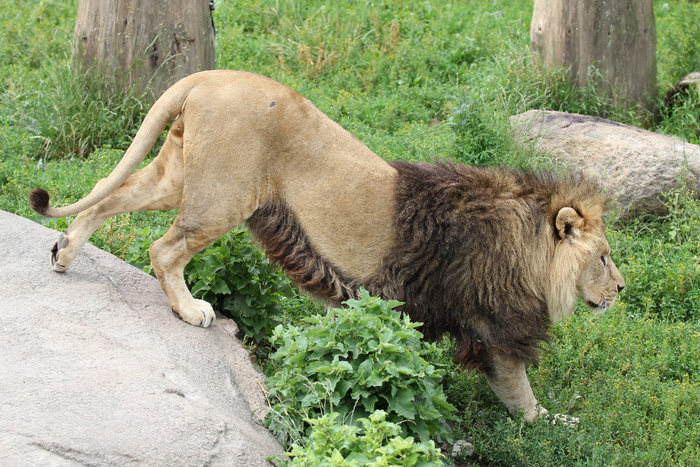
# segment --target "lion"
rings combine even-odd
[[[404,312],[421,325],[426,338],[435,339],[447,332],[456,338],[455,360],[465,369],[483,372],[493,390],[513,415],[521,414],[530,422],[541,412],[527,378],[526,366],[535,360],[553,322],[571,315],[579,297],[593,310],[603,310],[612,305],[625,283],[612,258],[603,220],[608,201],[598,185],[585,177],[451,164],[388,163],[292,89],[270,79],[247,72],[218,70],[196,73],[177,82],[155,102],[122,160],[86,197],[66,207],[50,207],[48,192],[38,188],[30,193],[30,203],[37,212],[50,218],[79,214],[51,249],[51,261],[54,271],[65,272],[93,231],[110,216],[134,211],[180,209],[170,229],[149,248],[154,271],[174,312],[188,324],[207,327],[216,319],[209,303],[193,298],[184,281],[183,269],[194,255],[243,222],[264,250],[302,289],[329,304],[337,306],[363,288],[386,299],[401,300]],[[169,122],[173,122],[158,156],[144,168],[134,173]]]

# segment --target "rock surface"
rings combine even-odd
[[[678,178],[687,164],[686,179],[689,187],[700,192],[700,147],[678,139],[600,118],[560,112],[533,110],[511,117],[511,126],[516,138],[534,144],[536,148],[545,153],[557,162],[575,170],[581,170],[598,179],[614,197],[621,217],[626,217],[637,212],[663,214],[666,208],[659,199],[664,193],[679,187]]]
[[[56,465],[65,466],[94,465],[267,466],[266,457],[284,452],[277,442],[257,421],[266,404],[261,385],[264,377],[253,369],[247,352],[235,338],[236,326],[232,320],[220,319],[208,330],[187,325],[174,316],[156,280],[107,253],[87,244],[68,272],[60,274],[51,271],[48,252],[59,233],[22,218],[0,211],[0,250],[3,258],[0,273],[0,465]]]

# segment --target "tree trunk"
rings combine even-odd
[[[656,32],[652,0],[535,0],[530,33],[532,50],[539,53],[546,68],[550,69],[562,66],[568,69],[572,81],[584,87],[591,79],[601,94],[612,97],[617,105],[640,104],[649,111],[653,111],[653,102],[656,96]]]
[[[104,73],[113,80],[119,91],[133,91],[139,94],[146,89],[150,90],[155,99],[167,88],[181,78],[195,72],[213,68],[215,56],[214,31],[208,0],[79,0],[73,47],[73,61],[76,69],[89,70],[93,73]]]

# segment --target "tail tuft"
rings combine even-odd
[[[29,195],[29,200],[32,208],[41,215],[45,215],[49,208],[49,201],[50,195],[45,189],[38,188],[31,191]]]

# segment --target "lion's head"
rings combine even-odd
[[[612,259],[609,245],[605,240],[602,247],[597,249],[584,266],[577,284],[577,290],[580,298],[593,310],[603,311],[613,304],[618,294],[625,287],[625,282]]]
[[[602,217],[604,204],[598,199],[594,202],[577,206],[578,210],[568,206],[562,207],[557,213],[555,221],[555,229],[559,239],[555,247],[555,253],[550,276],[550,315],[555,321],[569,315],[573,310],[573,302],[576,297],[581,298],[592,311],[604,311],[613,304],[618,294],[625,287],[625,281],[611,257],[611,249],[605,233]]]

